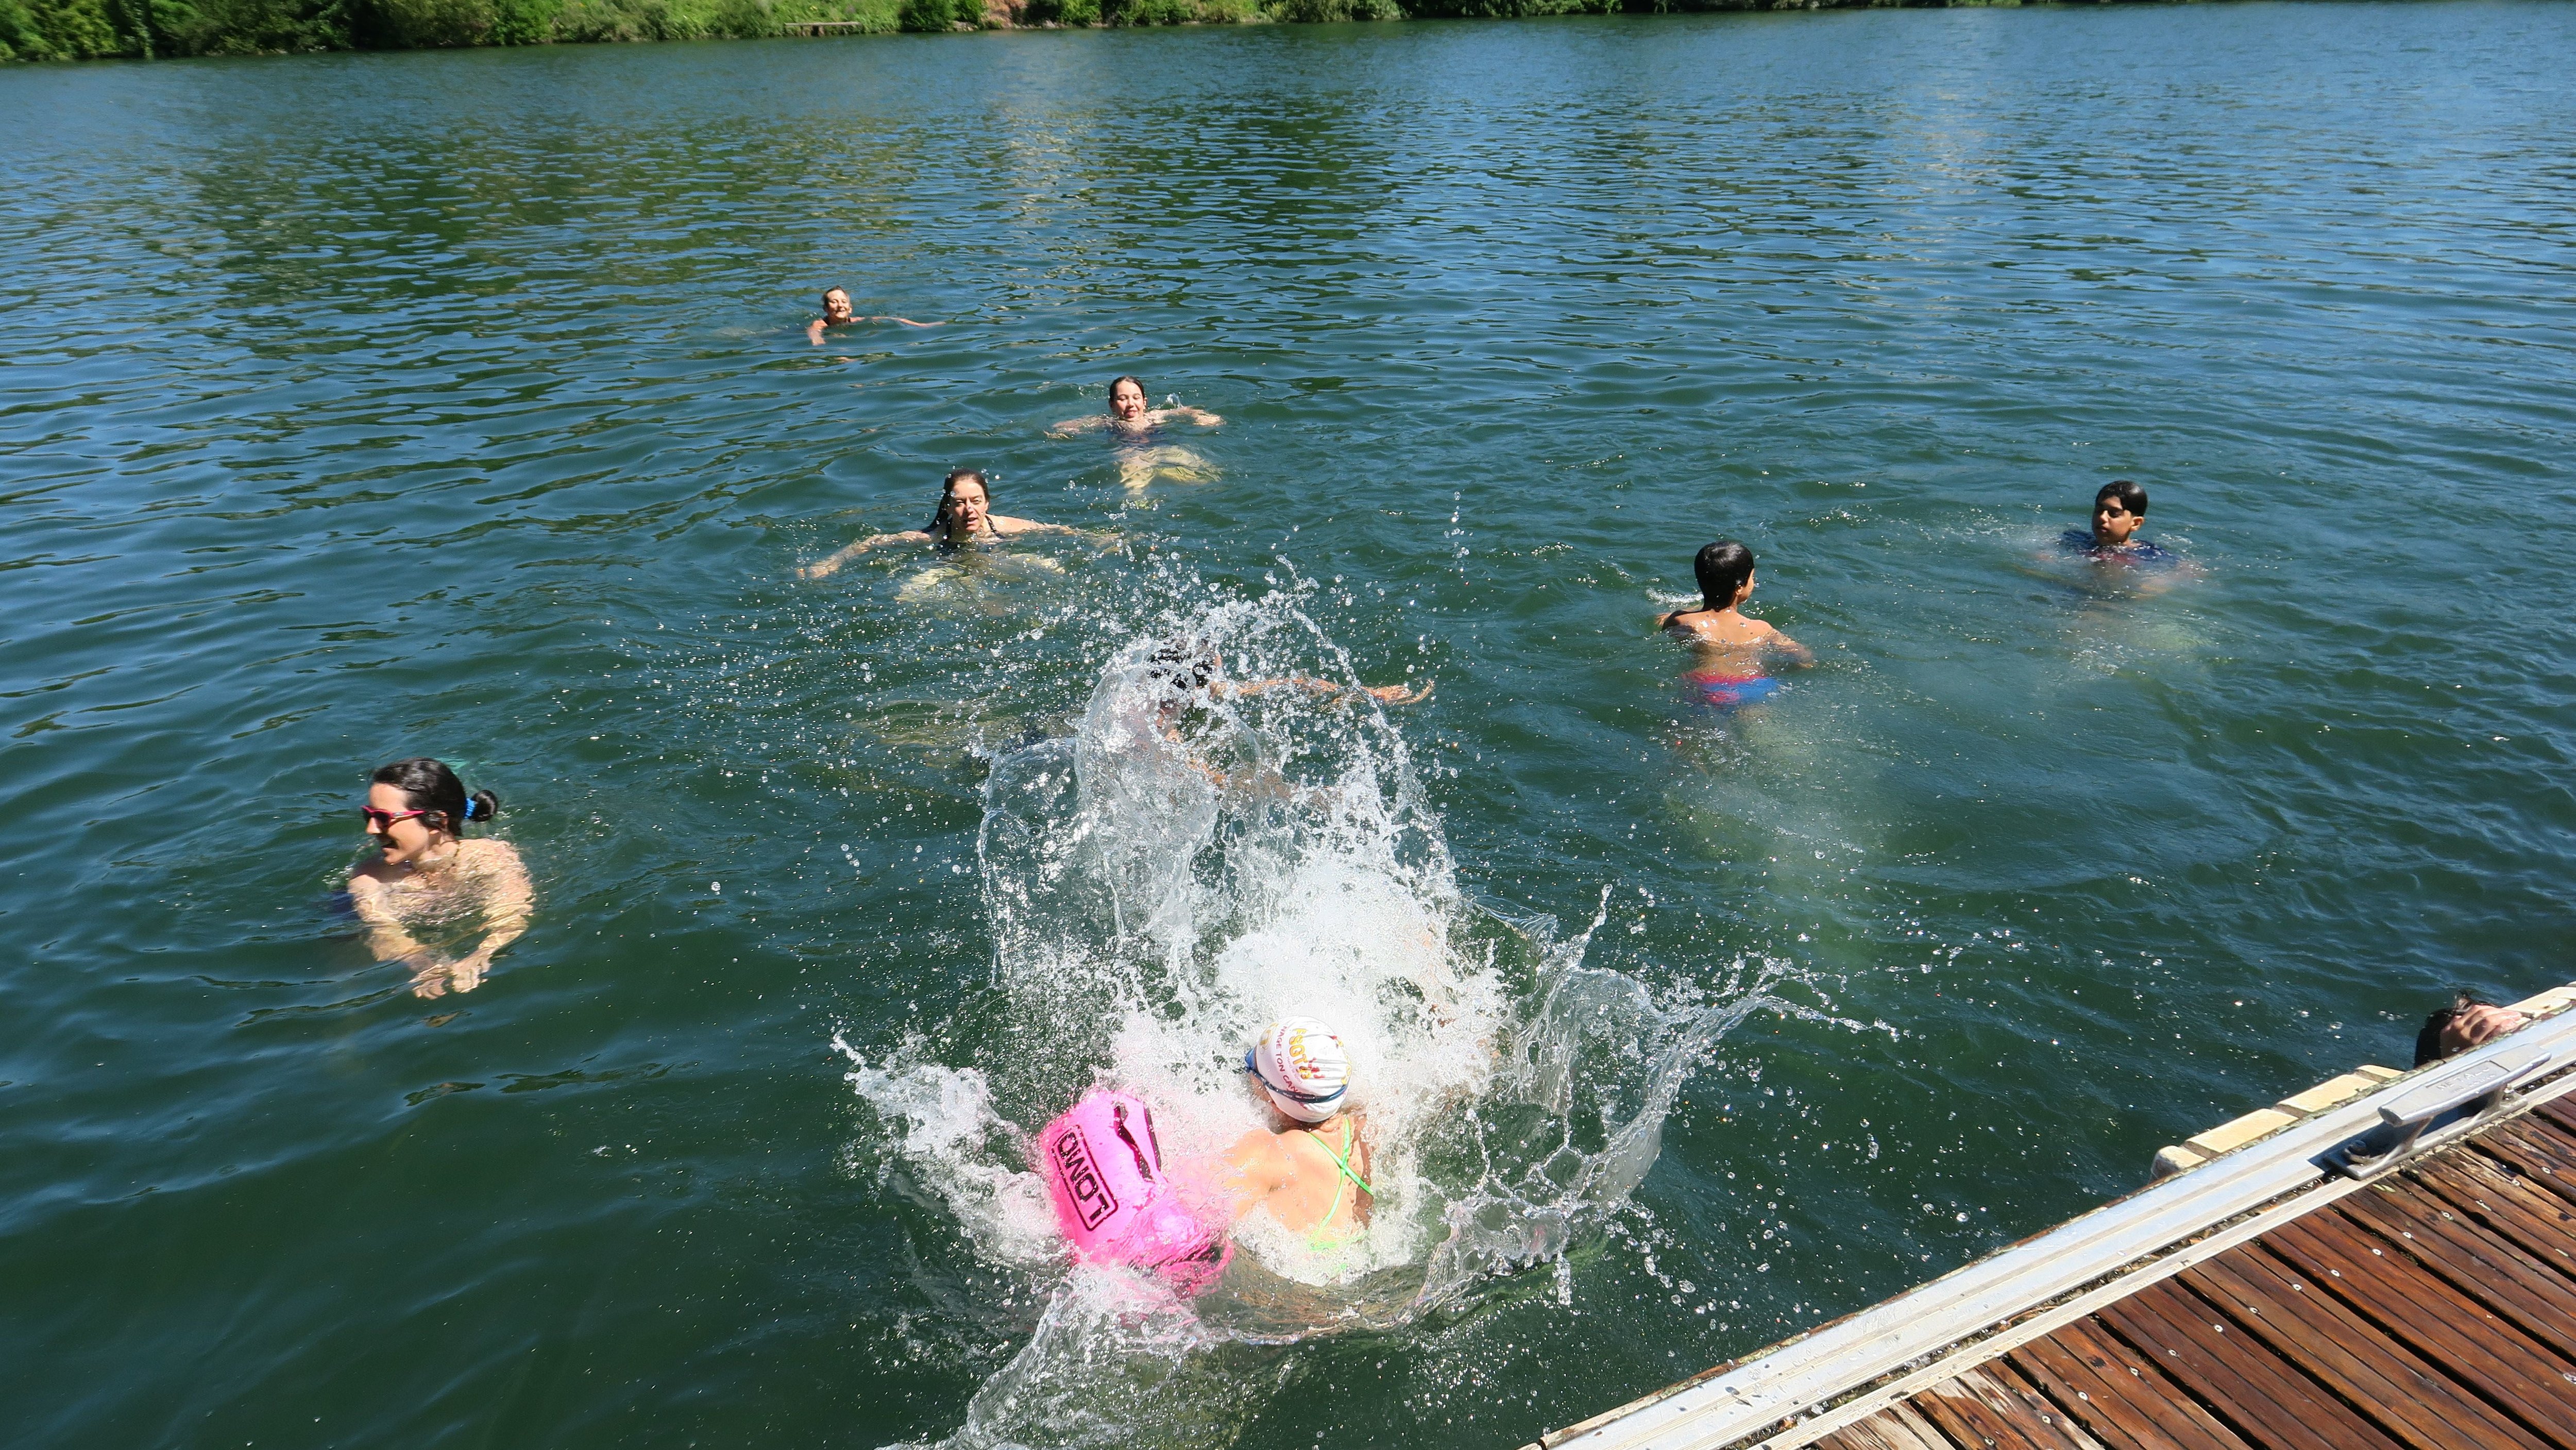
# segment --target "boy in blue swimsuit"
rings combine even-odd
[[[1694,558],[1694,572],[1703,595],[1702,606],[1662,615],[1658,627],[1693,648],[1693,668],[1683,676],[1704,705],[1729,711],[1770,698],[1782,685],[1768,670],[1774,661],[1803,666],[1815,662],[1812,653],[1769,624],[1740,613],[1754,588],[1755,560],[1748,547],[1730,538],[1706,544]]]

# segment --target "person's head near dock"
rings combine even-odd
[[[2482,1045],[2526,1026],[2530,1019],[2524,1012],[2494,1004],[2463,990],[2456,993],[2452,1005],[2429,1015],[2419,1031],[2413,1065],[2420,1067]]]
[[[1293,1015],[1269,1027],[1245,1054],[1241,1068],[1280,1126],[1246,1134],[1226,1155],[1237,1218],[1259,1207],[1318,1253],[1333,1252],[1365,1223],[1377,1193],[1366,1177],[1369,1154],[1353,1105],[1354,1072],[1348,1047],[1339,1035],[1317,1019]]]
[[[2096,550],[2129,548],[2137,531],[2142,526],[2148,509],[2148,497],[2145,489],[2133,481],[2122,479],[2105,484],[2097,491],[2091,518],[2092,545]]]

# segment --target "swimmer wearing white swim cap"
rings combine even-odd
[[[1256,1130],[1237,1142],[1224,1156],[1232,1170],[1237,1217],[1263,1206],[1285,1227],[1302,1235],[1319,1251],[1335,1247],[1365,1224],[1376,1195],[1367,1179],[1369,1152],[1350,1100],[1353,1072],[1344,1040],[1322,1023],[1309,1017],[1289,1017],[1272,1026],[1246,1053],[1243,1066],[1273,1110],[1290,1125],[1283,1131]]]

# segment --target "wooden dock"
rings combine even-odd
[[[2351,1094],[2306,1116],[2286,1099],[2269,1133],[1896,1299],[1541,1440],[1543,1450],[2166,1450],[2576,1450],[2576,1067],[2576,1019],[2564,990],[2533,1001],[2558,1014],[2465,1056]]]

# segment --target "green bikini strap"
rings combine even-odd
[[[1346,1155],[1351,1151],[1354,1142],[1352,1126],[1346,1118],[1344,1126],[1343,1152],[1335,1153],[1331,1145],[1318,1134],[1313,1134],[1318,1144],[1333,1160],[1342,1174],[1373,1200],[1376,1196],[1374,1188],[1351,1168]]]

